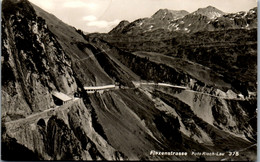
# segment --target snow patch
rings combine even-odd
[[[147,32],[148,31],[151,31],[154,26],[152,25],[151,25],[147,28],[149,29],[145,31]]]
[[[251,14],[256,13],[254,10],[250,10],[249,13]]]
[[[148,27],[148,31],[149,31],[155,26],[151,25]]]

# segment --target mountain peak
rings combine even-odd
[[[200,8],[196,11],[192,13],[195,15],[195,14],[199,14],[205,16],[206,16],[211,19],[213,19],[221,16],[225,14],[224,12],[214,7],[209,5],[210,6],[208,6],[204,8]]]
[[[205,8],[213,9],[217,9],[213,6],[210,5]]]
[[[122,20],[119,24],[110,31],[109,34],[114,34],[121,33],[124,28],[129,24],[130,24],[130,22],[126,20]]]
[[[162,17],[164,15],[171,13],[170,10],[166,9],[159,9],[153,16],[152,14],[152,18]]]
[[[202,8],[197,9],[199,10],[216,10],[220,11],[220,10],[213,6],[209,5],[209,6]]]
[[[122,20],[119,24],[119,25],[123,25],[124,26],[129,24],[130,22],[126,20]]]
[[[169,18],[173,19],[173,20],[181,18],[187,15],[188,14],[190,13],[184,10],[175,10],[163,9],[159,9],[153,16],[152,14],[152,18],[157,19],[162,19],[166,17]]]

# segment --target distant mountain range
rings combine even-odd
[[[144,18],[136,20],[131,23],[125,20],[119,23],[120,24],[110,31],[109,34],[131,34],[135,35],[137,34],[151,32],[157,30],[174,31],[184,33],[193,33],[198,31],[207,30],[211,31],[218,30],[227,29],[248,28],[257,28],[257,9],[256,7],[247,12],[241,12],[228,14],[212,6],[209,6],[205,8],[199,8],[197,11],[190,13],[184,10],[177,11],[173,10],[163,9],[158,10],[156,13],[149,18]]]

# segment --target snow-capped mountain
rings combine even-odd
[[[199,31],[209,30],[210,31],[215,30],[219,30],[235,28],[248,28],[246,29],[253,28],[257,28],[257,8],[254,8],[247,12],[243,12],[233,13],[227,14],[220,10],[211,6],[204,8],[200,8],[194,12],[190,13],[183,10],[179,11],[175,11],[166,9],[160,9],[153,15],[149,18],[142,18],[127,24],[123,21],[110,32],[110,34],[126,34],[137,35],[143,33],[152,32],[158,30],[169,32],[189,33],[193,33]]]
[[[202,15],[208,17],[210,19],[214,19],[218,17],[220,17],[225,14],[224,12],[212,6],[207,6],[209,7],[201,8],[200,8],[196,11],[190,14],[197,15]]]

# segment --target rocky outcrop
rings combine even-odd
[[[65,54],[63,50],[53,34],[49,30],[45,22],[41,17],[37,17],[31,5],[26,1],[19,1],[21,2],[5,1],[3,2],[2,27],[2,83],[2,116],[14,119],[26,116],[31,113],[41,111],[50,108],[53,104],[51,92],[55,90],[67,93],[72,93],[76,91],[77,87],[71,66],[71,61]],[[18,3],[15,9],[11,8],[16,5],[11,3]],[[17,106],[18,103],[21,106]]]

